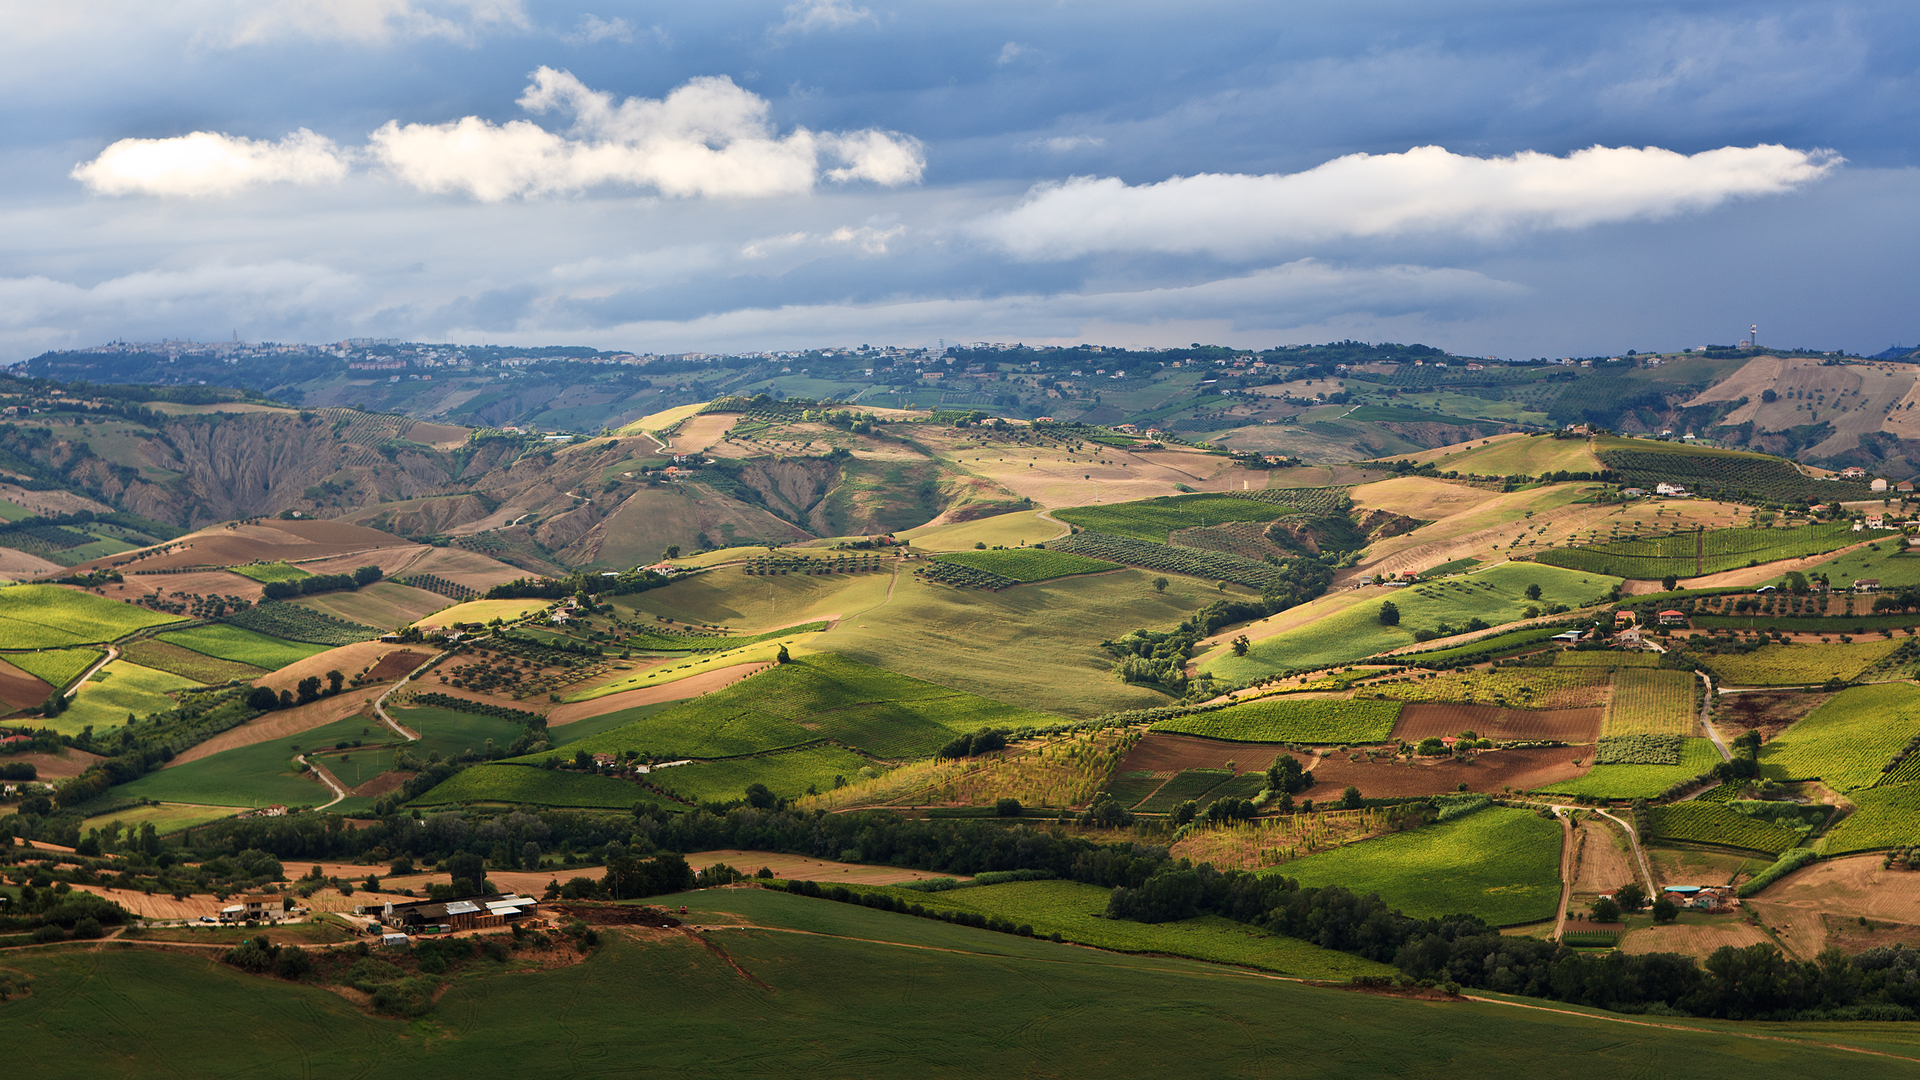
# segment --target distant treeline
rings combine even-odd
[[[348,574],[318,574],[295,580],[269,582],[263,585],[263,597],[268,600],[284,600],[302,596],[342,591],[351,591],[381,581],[384,571],[377,565],[361,566]]]

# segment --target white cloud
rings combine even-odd
[[[1031,52],[1032,48],[1013,41],[1008,41],[1002,48],[997,57],[997,63],[1002,66],[1012,63],[1022,55]]]
[[[590,89],[569,73],[542,66],[518,103],[531,112],[571,112],[573,127],[562,135],[525,119],[496,124],[474,116],[443,124],[388,123],[371,134],[367,149],[351,153],[304,129],[274,144],[202,131],[169,139],[123,139],[71,173],[99,193],[175,196],[230,195],[260,184],[338,182],[354,157],[372,158],[409,185],[429,192],[464,192],[483,201],[576,192],[603,185],[629,185],[676,197],[759,197],[810,192],[821,179],[893,186],[918,182],[925,167],[922,143],[909,136],[884,131],[814,132],[802,127],[780,136],[769,119],[770,103],[723,76],[695,78],[662,99],[626,98]]]
[[[13,353],[94,343],[106,335],[185,336],[221,327],[309,325],[337,329],[353,309],[365,311],[371,297],[361,279],[323,266],[283,260],[262,263],[209,265],[185,270],[156,270],[131,273],[89,286],[42,276],[0,278],[0,348]]]
[[[634,26],[622,17],[603,19],[591,13],[581,15],[574,34],[568,35],[567,40],[579,43],[596,43],[608,40],[631,44],[634,34]]]
[[[1065,153],[1084,148],[1094,148],[1106,145],[1106,138],[1083,135],[1074,135],[1072,136],[1059,136],[1032,140],[1026,145],[1036,147],[1042,147],[1056,153]]]
[[[1529,229],[1569,229],[1708,209],[1728,200],[1786,192],[1819,179],[1843,162],[1831,153],[1764,145],[1715,149],[1690,156],[1658,148],[1595,147],[1560,157],[1528,151],[1505,158],[1474,158],[1429,145],[1398,154],[1350,154],[1304,172],[1284,175],[1204,174],[1133,187],[1116,178],[1079,177],[1034,188],[1018,207],[976,223],[976,232],[1003,249],[1028,259],[1070,258],[1098,251],[1145,251],[1245,257],[1335,239],[1433,231],[1487,239]]]
[[[276,183],[314,184],[339,182],[348,172],[347,158],[331,141],[303,128],[275,143],[209,132],[162,139],[122,139],[110,145],[96,159],[75,167],[70,175],[103,194],[143,194],[183,197],[229,196],[252,186]]]
[[[784,8],[786,21],[771,29],[774,34],[809,33],[818,30],[835,30],[847,28],[863,21],[874,21],[870,9],[863,7],[856,8],[846,0],[801,0]]]
[[[891,242],[906,234],[907,229],[903,224],[884,229],[871,226],[842,226],[829,233],[817,234],[800,231],[756,239],[745,244],[740,250],[742,256],[749,259],[762,260],[776,254],[794,252],[801,248],[828,245],[857,247],[867,255],[882,255],[887,253]]]
[[[236,46],[257,44],[290,37],[382,45],[397,40],[440,38],[470,43],[481,30],[503,27],[526,28],[529,24],[521,0],[280,0],[266,5],[257,5],[222,35],[225,44]]]

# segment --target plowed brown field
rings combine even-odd
[[[106,759],[89,753],[69,748],[61,754],[39,753],[14,754],[3,757],[0,761],[34,764],[39,780],[67,779],[78,776],[92,765]]]
[[[1604,715],[1604,708],[1552,710],[1522,710],[1488,706],[1435,703],[1408,703],[1403,709],[1393,733],[1398,738],[1414,743],[1428,737],[1451,736],[1471,729],[1478,737],[1500,741],[1525,741],[1556,740],[1576,744],[1591,743],[1597,738]]]
[[[942,877],[955,877],[959,880],[972,880],[968,877],[883,866],[857,865],[762,851],[723,849],[687,854],[686,862],[697,871],[720,862],[744,873],[753,874],[763,867],[771,869],[776,877],[785,879],[880,885]]]
[[[1719,947],[1728,946],[1736,948],[1769,943],[1770,939],[1759,929],[1729,918],[1724,921],[1701,925],[1673,925],[1648,927],[1632,931],[1620,939],[1620,951],[1631,954],[1666,952],[1678,953],[1704,960]],[[1580,924],[1569,924],[1577,929]]]
[[[228,571],[216,570],[172,574],[126,575],[123,583],[105,586],[103,594],[119,600],[160,591],[170,594],[181,593],[208,596],[232,596],[256,603],[262,598],[263,584]]]
[[[1576,895],[1605,895],[1625,884],[1639,880],[1628,853],[1619,845],[1624,844],[1616,827],[1585,820],[1577,826],[1576,839],[1585,838],[1579,849],[1579,859],[1573,890]]]
[[[200,566],[231,566],[258,561],[307,560],[356,551],[395,547],[414,548],[419,546],[388,533],[338,521],[288,521],[270,520],[232,527],[218,526],[168,542],[166,552],[135,561],[132,569],[149,570]],[[75,567],[75,572],[86,572],[129,558],[125,553],[94,560]]]
[[[45,703],[54,692],[54,688],[46,682],[7,663],[0,661],[0,702],[4,702],[11,710],[30,708]]]
[[[405,650],[398,644],[373,641],[356,643],[331,649],[282,668],[256,680],[254,685],[267,686],[276,691],[295,688],[300,680],[312,676],[324,678],[329,670],[339,670],[347,680],[369,666],[377,667],[386,655]]]
[[[1146,771],[1171,773],[1187,769],[1222,768],[1231,760],[1240,771],[1266,771],[1281,751],[1277,745],[1229,743],[1195,737],[1148,732],[1128,753],[1117,768],[1118,772]],[[1312,761],[1303,755],[1302,761]]]
[[[1482,752],[1472,763],[1445,758],[1416,758],[1414,763],[1369,763],[1363,756],[1358,763],[1335,751],[1312,770],[1317,782],[1312,794],[1322,799],[1334,796],[1350,784],[1369,797],[1401,797],[1452,792],[1464,782],[1470,791],[1497,794],[1505,788],[1528,790],[1583,775],[1589,766],[1572,764],[1572,757],[1583,756],[1580,748],[1556,747]]]

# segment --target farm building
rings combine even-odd
[[[1661,496],[1680,497],[1687,497],[1689,493],[1684,485],[1665,482],[1656,483],[1656,493]]]
[[[1668,609],[1660,612],[1658,617],[1660,626],[1688,626],[1688,617],[1683,611]]]
[[[280,898],[263,894],[249,894],[242,897],[240,903],[223,907],[219,914],[219,920],[224,923],[255,922],[267,920],[277,916],[285,909]]]
[[[1874,478],[1870,484],[1870,490],[1874,492],[1885,492],[1888,487],[1888,483],[1886,479],[1882,478]]]
[[[1912,481],[1902,481],[1895,485],[1895,491],[1899,493],[1910,494],[1915,491],[1915,487]]]
[[[1838,475],[1843,479],[1862,479],[1866,477],[1866,472],[1864,468],[1857,466],[1850,466],[1841,470]]]
[[[376,916],[386,925],[401,927],[444,925],[456,930],[503,926],[537,914],[537,900],[511,893],[478,895],[439,901],[424,901],[401,904],[386,903]]]
[[[1852,584],[1852,591],[1856,593],[1877,593],[1880,588],[1880,579],[1855,579]]]

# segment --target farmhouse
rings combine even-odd
[[[1852,585],[1852,592],[1857,593],[1877,593],[1880,588],[1880,579],[1856,579]]]
[[[1688,617],[1683,611],[1670,609],[1659,612],[1658,618],[1660,626],[1688,626]]]
[[[424,901],[402,904],[386,903],[378,914],[379,921],[389,926],[404,927],[444,925],[456,930],[503,926],[537,914],[537,901],[533,898],[510,893],[477,895],[441,901]]]
[[[1866,516],[1865,521],[1866,527],[1872,529],[1882,529],[1886,527],[1884,516],[1879,514],[1871,514]]]
[[[1874,492],[1885,492],[1888,487],[1888,483],[1886,479],[1877,477],[1870,482],[1870,490]]]
[[[1656,493],[1661,496],[1686,497],[1690,494],[1683,485],[1665,482],[1656,483]]]
[[[1895,491],[1899,493],[1910,494],[1914,492],[1915,488],[1912,481],[1902,481],[1895,485]]]
[[[279,898],[260,894],[249,894],[242,897],[240,903],[223,907],[219,914],[219,920],[224,923],[253,922],[264,921],[277,915],[284,909]]]
[[[1865,478],[1867,474],[1864,468],[1857,466],[1850,466],[1840,470],[1839,477],[1844,480],[1852,480]]]

